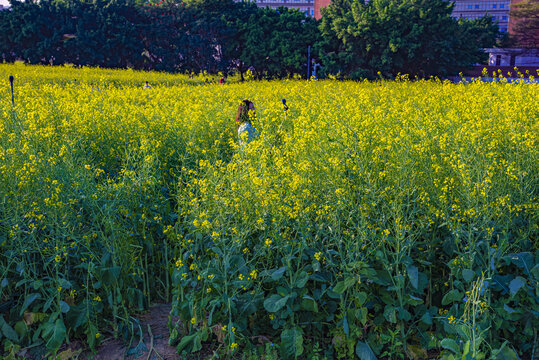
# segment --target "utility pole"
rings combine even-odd
[[[310,77],[310,65],[311,61],[310,57],[311,51],[311,47],[309,44],[308,49],[308,62],[307,60],[308,67],[307,78],[309,81]]]
[[[9,80],[11,88],[11,94],[12,104],[14,107],[14,90],[13,85],[14,79],[13,75],[10,75],[9,78]]]

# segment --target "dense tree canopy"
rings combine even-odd
[[[318,55],[324,74],[339,74],[351,78],[374,78],[379,71],[382,76],[393,76],[400,72],[424,77],[455,73],[472,64],[482,61],[485,55],[481,48],[492,46],[496,40],[497,28],[490,17],[468,22],[451,18],[452,3],[444,0],[336,0],[325,10],[321,23],[301,13],[284,7],[277,10],[258,8],[254,2],[226,0],[162,0],[158,2],[135,0],[52,0],[30,1],[11,0],[12,10],[0,12],[0,56],[5,62],[20,59],[29,63],[61,64],[65,63],[116,68],[152,69],[166,71],[220,72],[237,71],[242,75],[250,68],[257,78],[285,77],[294,74],[307,75],[307,47],[313,46],[313,55]]]
[[[326,72],[338,73],[354,78],[375,77],[379,71],[382,76],[393,76],[400,72],[423,77],[454,73],[484,59],[485,55],[481,48],[494,45],[498,31],[491,18],[484,18],[473,21],[457,20],[451,17],[453,3],[442,0],[372,0],[368,2],[361,0],[335,0],[324,10],[321,25],[323,40],[320,51],[323,58]]]

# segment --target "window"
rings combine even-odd
[[[472,5],[468,5],[468,9],[472,9]]]
[[[507,16],[502,16],[502,20],[506,20],[505,21],[507,20]]]
[[[507,32],[507,28],[506,27],[502,27],[500,30],[500,32]]]
[[[475,5],[475,9],[479,9],[479,5]]]
[[[500,4],[500,8],[504,8],[504,4]]]

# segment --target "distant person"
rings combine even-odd
[[[238,135],[240,144],[244,144],[249,143],[254,140],[258,138],[258,132],[254,126],[253,128],[252,122],[255,118],[255,108],[253,103],[249,100],[243,100],[240,104],[236,116],[236,124],[239,125],[238,130]]]
[[[146,81],[144,87],[146,89],[151,89],[151,86],[148,81]]]
[[[220,78],[220,84],[225,84],[226,82],[226,81],[224,76]]]

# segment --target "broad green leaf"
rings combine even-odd
[[[141,357],[142,355],[148,351],[148,349],[144,342],[140,341],[136,346],[132,347],[127,351],[126,355],[131,356],[132,356],[135,358]]]
[[[65,301],[61,300],[60,303],[61,312],[63,313],[67,313],[70,309],[70,307]]]
[[[0,331],[4,337],[14,342],[18,342],[19,338],[19,337],[16,331],[5,321],[3,316],[0,316]]]
[[[62,345],[66,337],[66,328],[63,321],[58,318],[54,324],[48,323],[44,325],[47,325],[42,334],[43,338],[46,342],[46,346],[48,350],[55,351]]]
[[[367,293],[363,292],[359,292],[355,294],[356,296],[356,301],[357,301],[359,306],[362,306],[365,302],[366,301],[368,296]]]
[[[290,295],[283,297],[277,294],[275,294],[267,298],[264,302],[264,308],[269,312],[276,312],[285,306],[288,299],[289,299]]]
[[[21,339],[27,334],[28,328],[28,327],[24,321],[19,321],[15,324],[14,329]]]
[[[432,319],[431,315],[427,310],[422,316],[420,320],[424,323],[428,325],[432,325]]]
[[[309,278],[309,277],[306,271],[301,271],[297,278],[295,283],[294,286],[298,288],[303,288],[306,284]]]
[[[519,358],[515,351],[509,347],[508,343],[504,343],[504,344],[496,356],[496,360],[519,360]]]
[[[463,297],[463,294],[457,290],[456,289],[449,291],[442,299],[442,305],[444,305],[444,306],[456,301],[460,301]]]
[[[179,344],[177,345],[176,350],[178,354],[181,354],[184,349],[190,344],[193,343],[197,335],[196,332],[195,334],[187,336],[182,337],[182,338]]]
[[[271,274],[271,278],[275,281],[278,281],[284,274],[286,270],[286,266],[284,266],[276,270]]]
[[[463,269],[462,272],[463,279],[467,282],[469,282],[475,277],[475,273],[473,270],[467,269]]]
[[[418,269],[417,267],[413,265],[409,265],[407,268],[408,275],[411,283],[414,288],[416,289],[418,288],[419,278],[419,274]]]
[[[396,313],[396,308],[392,306],[387,305],[384,310],[384,316],[387,321],[391,323],[395,323],[397,322]]]
[[[511,294],[511,296],[514,296],[518,291],[521,287],[525,285],[526,281],[525,279],[519,276],[518,276],[509,283],[509,287]]]
[[[303,345],[303,337],[300,329],[296,327],[297,328],[288,329],[284,330],[281,334],[281,354],[284,359],[291,359],[296,358],[302,355],[304,350]]]
[[[460,350],[460,348],[455,340],[448,338],[444,338],[441,342],[442,349],[443,348],[449,350],[450,350],[455,353],[458,353]]]
[[[538,282],[539,280],[539,264],[536,264],[531,271],[531,273],[535,278]]]
[[[356,318],[359,319],[362,325],[365,325],[367,322],[368,309],[364,307],[361,308],[356,310]]]
[[[376,356],[375,355],[368,344],[361,341],[358,341],[357,345],[356,343],[355,353],[359,358],[361,360],[377,360]]]
[[[344,293],[347,289],[354,285],[357,281],[357,280],[356,276],[348,276],[343,280],[338,282],[333,289],[333,291],[339,294],[340,294]]]
[[[318,306],[316,302],[312,297],[306,295],[302,297],[301,308],[304,310],[313,312],[317,313],[318,311]]]
[[[62,288],[67,289],[71,289],[72,287],[72,283],[65,279],[60,279],[59,278],[58,283]]]
[[[33,302],[37,299],[41,297],[42,296],[38,293],[31,293],[26,297],[24,302],[19,312],[21,317],[24,313],[24,312],[31,304]]]

